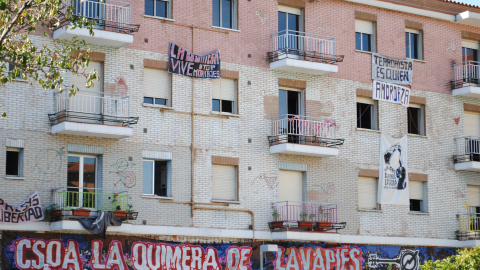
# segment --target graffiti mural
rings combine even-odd
[[[42,176],[38,181],[44,182],[48,182],[51,180],[46,176],[51,175],[58,173],[61,170],[63,161],[62,160],[62,153],[64,148],[62,147],[58,149],[43,149],[38,152],[36,156],[34,170],[38,170]]]
[[[259,248],[264,242],[253,242],[230,244],[206,244],[162,242],[133,236],[107,235],[106,239],[100,239],[92,235],[50,234],[4,231],[2,235],[1,254],[2,269],[21,269],[25,270],[46,269],[56,270],[61,269],[119,269],[192,270],[259,270],[260,266]],[[290,242],[270,243],[278,245],[278,253],[270,252],[264,254],[264,266],[266,270],[354,270],[369,269],[392,270],[418,270],[420,264],[427,260],[442,259],[455,253],[454,248],[416,247],[385,246],[371,245],[338,245]]]
[[[259,175],[254,179],[262,180],[263,179],[267,185],[267,187],[271,190],[272,190],[278,185],[277,178],[276,176],[267,176],[267,175],[263,173]]]
[[[134,187],[136,184],[136,176],[133,171],[127,171],[130,169],[134,166],[135,166],[135,163],[129,161],[128,159],[124,158],[120,158],[113,164],[110,166],[114,169],[109,173],[114,173],[118,175],[119,176],[119,180],[118,181],[114,183],[114,187],[116,187],[118,183],[122,183],[125,187],[130,188]]]

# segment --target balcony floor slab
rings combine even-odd
[[[84,39],[87,43],[101,45],[109,46],[118,48],[134,43],[133,35],[108,31],[97,29],[93,30],[95,36],[91,36],[88,29],[82,28],[75,28],[75,29],[63,27],[54,31],[53,36],[54,39],[64,39],[71,40],[75,35],[80,39]]]
[[[455,163],[455,170],[458,171],[467,171],[480,172],[480,162],[475,161],[471,161],[467,162]]]
[[[133,129],[129,127],[115,126],[104,125],[98,124],[82,123],[70,122],[63,122],[52,126],[52,134],[65,134],[85,136],[101,137],[106,138],[120,139],[133,136]]]
[[[455,96],[463,96],[467,97],[480,98],[480,86],[473,85],[469,85],[461,88],[455,89],[452,91],[452,95]]]
[[[338,156],[339,152],[339,149],[330,147],[326,147],[306,145],[301,144],[287,143],[279,144],[270,146],[270,153],[274,154],[278,153],[309,156],[320,157],[331,157]]]
[[[338,66],[336,65],[310,61],[304,60],[286,58],[270,63],[270,69],[282,70],[292,72],[304,73],[308,74],[317,75],[323,75],[321,76],[327,75],[338,72]]]

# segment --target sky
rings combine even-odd
[[[480,5],[480,0],[456,0],[459,2],[465,3],[469,4]]]

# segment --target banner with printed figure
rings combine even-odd
[[[2,199],[0,199],[0,223],[5,223],[16,224],[20,223],[37,221],[44,220],[43,212],[39,197],[38,192],[34,192],[33,194],[20,205],[17,208],[7,203]]]
[[[409,185],[407,169],[407,135],[405,135],[400,138],[393,138],[387,135],[381,134],[380,153],[380,174],[378,188],[378,197],[377,202],[380,204],[384,204],[409,205]]]
[[[169,57],[168,66],[168,72],[185,76],[197,78],[214,79],[221,79],[220,62],[220,51],[218,50],[208,54],[204,55],[197,55],[189,52],[180,47],[174,43],[170,43]]]

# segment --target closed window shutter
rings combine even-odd
[[[235,166],[217,165],[212,165],[212,199],[216,200],[237,201],[237,181],[236,168]]]
[[[474,186],[467,186],[467,202],[468,206],[475,206],[480,207],[480,187]]]
[[[357,101],[358,103],[369,104],[374,105],[374,100],[372,98],[360,97],[357,96]]]
[[[470,40],[462,40],[462,47],[468,48],[476,50],[480,50],[480,43],[478,41]]]
[[[218,80],[212,80],[212,98],[215,99],[234,101],[236,100],[236,81],[233,79],[222,79]]]
[[[90,88],[86,88],[86,78],[81,74],[71,74],[70,79],[70,85],[74,84],[77,87],[81,90],[84,90],[98,92],[103,92],[103,66],[101,62],[95,62],[91,61],[88,66],[85,70],[85,74],[87,74],[93,70],[96,70],[100,79],[99,81],[95,80],[93,80],[93,82],[94,86]]]
[[[363,33],[373,35],[373,23],[368,21],[359,20],[355,20],[355,32]]]
[[[419,34],[420,34],[420,30],[419,30],[408,28],[407,27],[405,31],[410,33]]]
[[[303,172],[295,171],[280,170],[279,179],[279,185],[280,201],[299,202],[304,201],[304,194],[303,190],[304,186],[304,176]]]
[[[472,112],[469,112],[465,111],[464,114],[464,118],[465,122],[464,127],[465,136],[480,136],[480,114]]]
[[[424,200],[424,182],[420,181],[409,181],[409,185],[410,185],[409,189],[409,193],[410,199],[420,200]]]
[[[153,193],[153,161],[143,161],[143,194],[150,195],[154,194]]]
[[[144,68],[144,88],[143,93],[144,97],[160,98],[169,100],[170,94],[171,85],[170,74],[165,70],[154,69],[148,68]]]
[[[377,186],[378,180],[375,178],[359,177],[358,180],[358,199],[359,209],[377,209]]]

